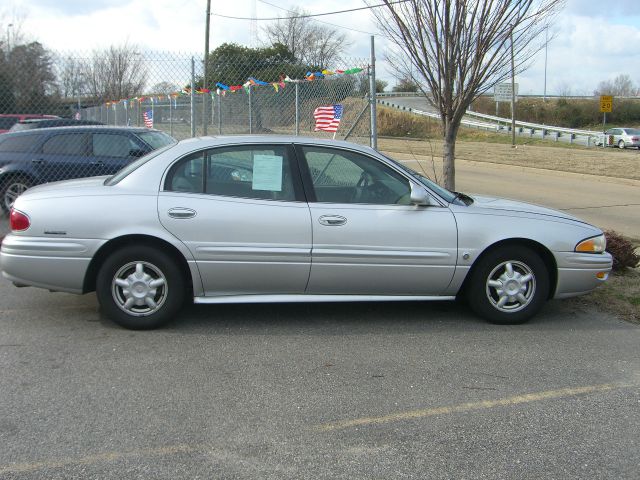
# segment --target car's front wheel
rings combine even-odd
[[[539,311],[548,297],[550,285],[547,267],[539,255],[531,249],[514,245],[497,248],[488,252],[480,258],[471,273],[468,297],[470,305],[475,312],[492,323],[505,324],[517,324],[525,322]]]
[[[621,149],[625,149],[625,144],[624,140],[620,140],[618,143],[618,147]]]
[[[183,276],[175,261],[165,253],[153,247],[136,246],[117,250],[108,257],[100,269],[96,281],[96,292],[101,307],[108,317],[125,328],[140,330],[157,328],[170,321],[181,307],[185,293],[185,284]]]

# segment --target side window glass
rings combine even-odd
[[[92,145],[93,155],[98,156],[106,156],[124,158],[131,156],[131,152],[140,150],[140,147],[131,139],[125,135],[102,133],[96,133],[92,135]]]
[[[328,148],[307,146],[302,148],[310,173],[316,196],[317,202],[340,203],[353,203],[399,205],[410,205],[410,185],[408,180],[396,171],[374,158],[356,153]]]
[[[43,154],[74,155],[77,156],[85,156],[87,153],[87,149],[86,134],[78,133],[72,133],[66,134],[55,135],[50,138],[43,144],[42,151]]]
[[[201,151],[190,155],[182,159],[171,167],[165,181],[165,190],[177,192],[199,193],[203,193],[203,170],[206,151]]]
[[[291,201],[295,200],[295,195],[287,146],[277,146],[262,145],[258,146],[225,147],[208,151],[205,185],[205,192],[209,194],[249,198]]]
[[[0,138],[0,152],[25,153],[32,151],[35,145],[41,141],[42,135],[25,135],[21,136]]]

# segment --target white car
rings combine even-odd
[[[447,300],[464,297],[478,314],[495,323],[512,324],[528,321],[549,298],[562,298],[588,293],[606,280],[612,264],[602,231],[566,213],[520,202],[451,192],[373,149],[343,142],[305,138],[268,136],[189,139],[146,155],[114,175],[73,180],[37,186],[18,197],[10,213],[12,231],[3,241],[0,257],[3,275],[18,286],[32,286],[81,294],[95,290],[102,309],[117,323],[133,329],[155,328],[174,318],[187,297],[198,303]]]

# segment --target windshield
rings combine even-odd
[[[140,167],[149,161],[165,151],[171,148],[176,143],[171,143],[171,144],[157,150],[151,152],[130,163],[115,174],[107,178],[104,183],[105,186],[111,186],[116,184]]]
[[[456,194],[442,187],[425,176],[419,173],[407,166],[403,164],[384,154],[381,154],[386,158],[391,161],[395,165],[407,172],[416,177],[429,189],[434,192],[446,201],[450,203],[453,202],[456,197]]]
[[[627,135],[640,135],[640,129],[630,128],[625,128],[627,129],[623,129]]]
[[[141,132],[137,134],[143,141],[154,149],[154,150],[163,147],[176,143],[176,140],[172,137],[165,133],[160,131],[150,131],[146,132]]]

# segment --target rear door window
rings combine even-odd
[[[42,149],[42,154],[62,155],[83,156],[87,156],[87,146],[88,134],[82,133],[67,133],[53,136],[44,142]]]

